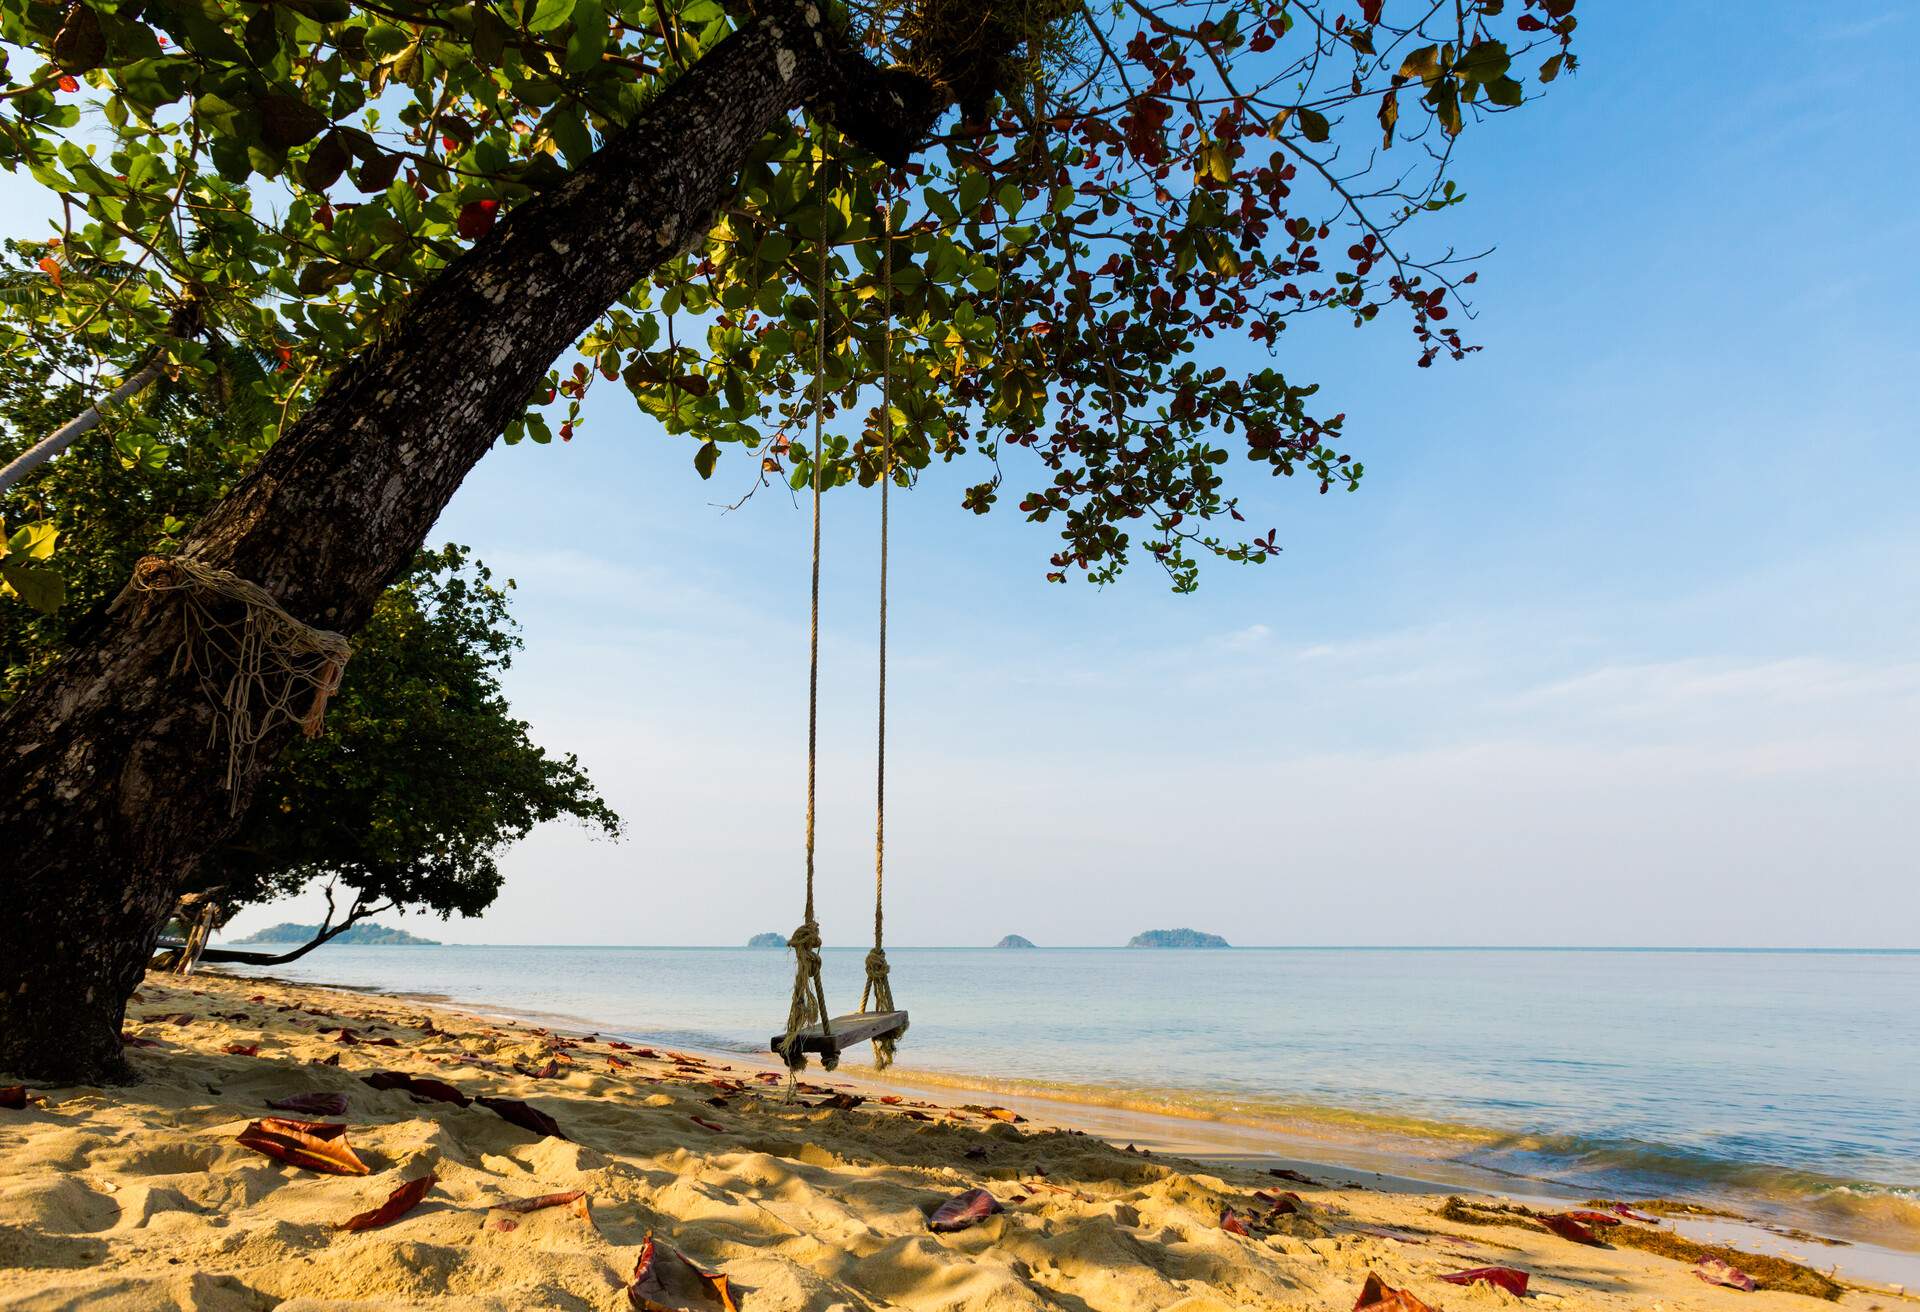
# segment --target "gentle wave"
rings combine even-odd
[[[1096,1107],[1274,1130],[1291,1138],[1365,1149],[1419,1161],[1467,1166],[1495,1174],[1610,1195],[1644,1198],[1675,1195],[1698,1201],[1737,1205],[1829,1229],[1845,1237],[1920,1252],[1920,1188],[1830,1175],[1782,1165],[1714,1156],[1700,1151],[1635,1140],[1560,1133],[1526,1133],[1385,1111],[1325,1106],[1291,1100],[1251,1098],[1188,1088],[1157,1088],[979,1076],[944,1070],[905,1068],[892,1073],[903,1081],[935,1087],[1044,1098]]]

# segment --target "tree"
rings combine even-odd
[[[507,592],[460,546],[421,554],[410,574],[380,597],[328,715],[326,734],[291,746],[269,771],[241,828],[200,862],[190,888],[230,906],[263,902],[296,892],[315,879],[327,882],[329,916],[313,942],[281,959],[291,960],[364,919],[392,908],[474,916],[492,904],[503,881],[496,855],[540,823],[568,816],[617,836],[620,820],[602,801],[574,756],[552,757],[530,740],[527,723],[513,717],[497,680],[520,644],[507,611]],[[341,917],[332,915],[336,884],[353,895]]]
[[[1019,508],[1062,529],[1049,575],[1106,579],[1142,551],[1189,587],[1198,555],[1264,560],[1276,540],[1224,537],[1238,513],[1219,472],[1236,448],[1260,468],[1350,487],[1360,470],[1337,450],[1342,417],[1311,412],[1314,389],[1268,367],[1238,374],[1196,357],[1223,332],[1272,345],[1296,317],[1406,312],[1422,363],[1472,349],[1447,322],[1470,275],[1448,253],[1411,250],[1414,221],[1461,199],[1447,173],[1467,125],[1508,110],[1570,65],[1573,0],[1414,5],[1390,20],[1381,0],[1228,3],[923,0],[898,6],[813,0],[507,0],[455,5],[429,0],[150,0],[145,6],[0,0],[0,38],[30,53],[1,96],[0,156],[60,193],[70,215],[46,276],[70,259],[125,258],[141,275],[59,301],[41,330],[150,348],[199,367],[165,328],[178,300],[213,300],[302,372],[277,383],[292,419],[248,477],[182,541],[183,557],[258,585],[305,623],[352,632],[493,441],[548,433],[545,406],[573,408],[595,379],[619,381],[714,473],[723,446],[745,451],[748,475],[867,484],[976,451],[989,462],[966,504],[990,509],[1017,451],[1039,475]],[[169,606],[123,612],[8,712],[0,798],[12,917],[0,926],[0,1066],[71,1077],[114,1073],[121,1006],[177,881],[232,829],[223,772],[206,748],[214,713],[192,685],[162,677],[178,641]],[[82,77],[102,102],[112,141],[90,157],[75,134]],[[244,797],[288,725],[234,779]],[[871,405],[882,360],[891,363],[893,405]],[[809,424],[846,414],[845,431],[810,441]],[[891,430],[901,459],[882,468],[879,435]]]
[[[621,826],[572,755],[549,757],[512,713],[498,681],[521,643],[510,615],[508,591],[461,546],[420,553],[407,575],[383,593],[358,640],[356,656],[328,710],[326,735],[294,742],[269,769],[239,830],[206,857],[180,889],[183,899],[232,909],[297,893],[313,880],[326,881],[330,909],[336,885],[352,894],[341,915],[331,914],[312,944],[278,959],[290,960],[386,909],[477,915],[493,902],[502,881],[496,855],[539,823],[568,816],[616,836]],[[210,395],[162,385],[140,404],[166,412],[169,433],[182,443],[156,464],[126,458],[114,440],[78,452],[32,484],[31,521],[64,544],[57,560],[67,603],[45,614],[8,604],[0,631],[0,701],[17,695],[97,622],[139,558],[202,515],[239,476],[244,445],[219,438],[230,417],[209,411]],[[62,362],[28,354],[0,373],[1,459],[73,403],[74,386],[56,383]],[[111,438],[127,415],[109,419]]]

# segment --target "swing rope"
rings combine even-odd
[[[885,791],[887,688],[889,492],[893,477],[893,418],[891,408],[892,263],[891,194],[883,195],[882,268],[884,322],[882,344],[882,442],[878,631],[878,684],[876,798],[874,943],[865,960],[866,979],[859,1010],[890,1011],[896,1010],[889,979],[890,970],[884,947]],[[906,1033],[906,1026],[873,1041],[875,1069],[885,1070],[893,1062],[897,1040]]]
[[[829,1042],[821,1063],[827,1071],[837,1068],[838,1056],[831,1043],[831,1028],[821,978],[821,937],[815,914],[815,845],[821,543],[821,513],[827,317],[828,244],[822,226],[816,304],[814,411],[812,462],[812,518],[809,694],[805,831],[805,909],[803,922],[788,939],[796,959],[796,972],[781,1055],[792,1075],[805,1069],[807,1059],[798,1036],[817,1020]]]

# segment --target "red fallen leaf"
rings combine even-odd
[[[919,1121],[930,1121],[934,1118],[927,1113],[916,1109],[909,1109],[901,1114],[907,1118]]]
[[[269,1000],[265,994],[255,994],[249,996],[249,1001],[257,1003],[264,1003]],[[138,999],[138,993],[134,996]]]
[[[401,1046],[397,1040],[389,1036],[381,1036],[381,1037],[370,1039],[369,1042],[376,1046],[393,1047],[397,1048]]]
[[[637,1057],[649,1059],[658,1059],[659,1054],[653,1049],[643,1047],[631,1049]]]
[[[530,1072],[530,1077],[537,1079],[549,1079],[557,1077],[560,1073],[560,1068],[556,1062],[549,1060],[545,1066],[536,1071]]]
[[[1620,1218],[1612,1213],[1589,1210],[1575,1210],[1565,1214],[1576,1220],[1590,1226],[1613,1227],[1621,1224]]]
[[[1238,1215],[1229,1207],[1223,1207],[1219,1219],[1219,1227],[1229,1233],[1244,1236],[1249,1234],[1248,1228]]]
[[[344,1093],[328,1091],[313,1091],[289,1096],[285,1098],[269,1100],[268,1106],[275,1109],[301,1112],[316,1115],[343,1115],[348,1108],[348,1100]]]
[[[608,1059],[609,1067],[613,1069],[628,1069],[632,1067],[632,1063],[623,1059],[618,1056],[613,1054],[609,1054]]]
[[[417,1098],[450,1103],[463,1107],[470,1105],[473,1100],[455,1087],[442,1081],[424,1077],[416,1077],[399,1071],[381,1070],[362,1077],[364,1083],[377,1090],[400,1089]]]
[[[632,1051],[632,1045],[619,1040],[609,1040],[607,1046],[624,1051]]]
[[[837,1092],[832,1095],[813,1104],[815,1108],[850,1110],[856,1108],[865,1102],[865,1098],[859,1095],[843,1092]]]
[[[669,1050],[667,1054],[668,1058],[678,1064],[704,1066],[709,1064],[706,1059],[696,1056],[681,1053]]]
[[[1694,1272],[1698,1278],[1708,1283],[1750,1292],[1756,1289],[1757,1283],[1751,1275],[1717,1258],[1705,1258],[1696,1265]]]
[[[900,1104],[904,1099],[898,1095],[883,1095],[878,1099],[882,1104],[893,1105]]]
[[[334,1042],[345,1045],[358,1045],[360,1041],[355,1032],[351,1029],[342,1027],[339,1032]]]
[[[1648,1224],[1659,1224],[1658,1218],[1640,1212],[1624,1204],[1615,1204],[1612,1210],[1615,1214],[1624,1218]]]
[[[1354,1312],[1361,1312],[1365,1309],[1380,1309],[1384,1312],[1434,1312],[1431,1308],[1408,1291],[1387,1286],[1375,1273],[1369,1271],[1354,1307]]]
[[[586,1198],[586,1191],[581,1189],[511,1200],[493,1204],[494,1209],[518,1213],[526,1213],[571,1203]]]
[[[1272,1215],[1288,1215],[1300,1213],[1303,1209],[1303,1201],[1297,1194],[1290,1191],[1256,1191],[1254,1197],[1267,1204]]]
[[[995,1106],[965,1105],[962,1109],[1006,1123],[1022,1123],[1025,1119],[1007,1108]]]
[[[552,1117],[520,1100],[483,1096],[473,1099],[477,1104],[485,1107],[517,1126],[540,1135],[570,1141]]]
[[[404,1183],[392,1191],[386,1200],[376,1208],[355,1215],[335,1228],[342,1230],[361,1231],[381,1227],[393,1222],[417,1206],[437,1182],[437,1174],[431,1173]]]
[[[245,1044],[236,1042],[224,1045],[222,1049],[225,1054],[252,1057],[257,1057],[259,1053],[259,1044]]]
[[[773,1072],[763,1072],[756,1075],[754,1078],[762,1083],[773,1084],[779,1083],[782,1077],[778,1074]]]
[[[1543,1226],[1556,1235],[1574,1242],[1594,1246],[1604,1246],[1596,1234],[1580,1222],[1567,1215],[1556,1214],[1542,1216],[1537,1218]]]
[[[940,1205],[928,1219],[928,1229],[938,1233],[954,1232],[968,1228],[1003,1210],[999,1202],[985,1189],[976,1188],[964,1192]]]
[[[25,1085],[0,1087],[0,1108],[15,1110],[24,1110],[28,1104],[28,1092]]]
[[[237,1137],[241,1144],[267,1156],[320,1173],[366,1175],[370,1169],[357,1156],[345,1139],[346,1125],[275,1118],[264,1118],[250,1123]]]
[[[122,1046],[141,1048],[161,1046],[158,1041],[130,1034],[123,1031],[121,1038]]]
[[[645,1238],[628,1291],[631,1304],[644,1312],[687,1312],[704,1307],[718,1307],[724,1312],[738,1312],[729,1290],[727,1276],[703,1270],[684,1255],[671,1247],[657,1244],[651,1232]]]
[[[1529,1279],[1528,1273],[1514,1268],[1493,1266],[1469,1269],[1453,1273],[1438,1275],[1438,1279],[1452,1284],[1466,1286],[1478,1282],[1492,1284],[1521,1298],[1526,1295]]]
[[[456,226],[460,236],[469,240],[475,240],[487,233],[494,225],[499,207],[499,201],[495,199],[483,199],[470,202],[463,206],[459,213]]]
[[[724,1132],[726,1127],[720,1124],[695,1114],[691,1119],[697,1125],[714,1132]]]
[[[317,1059],[311,1064],[317,1064],[336,1067],[340,1065],[340,1054],[334,1053],[323,1059]]]

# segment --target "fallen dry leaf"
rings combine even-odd
[[[631,1069],[632,1063],[623,1059],[618,1056],[610,1053],[607,1060],[611,1069]]]
[[[241,1144],[265,1155],[296,1166],[322,1173],[360,1175],[369,1174],[369,1168],[357,1156],[344,1137],[347,1127],[343,1124],[313,1122],[276,1118],[264,1118],[249,1123],[237,1137]]]
[[[698,1115],[693,1115],[690,1119],[696,1124],[710,1131],[719,1132],[725,1132],[726,1126]]]
[[[1754,1277],[1720,1259],[1710,1257],[1702,1260],[1695,1266],[1694,1271],[1698,1278],[1708,1283],[1749,1292],[1755,1291],[1756,1283]]]
[[[1002,1207],[986,1189],[976,1188],[955,1196],[939,1206],[928,1219],[928,1229],[938,1233],[946,1233],[966,1229],[1001,1211]]]
[[[1542,1225],[1551,1232],[1570,1241],[1591,1246],[1605,1246],[1595,1233],[1573,1217],[1562,1214],[1542,1215],[1537,1218]]]
[[[388,1225],[416,1207],[437,1182],[437,1174],[431,1173],[404,1183],[392,1191],[386,1200],[378,1207],[358,1214],[339,1224],[336,1228],[349,1231],[362,1231]]]
[[[521,1100],[483,1096],[473,1099],[477,1104],[487,1108],[515,1125],[540,1135],[568,1140],[568,1136],[563,1132],[552,1117]]]
[[[669,1246],[658,1245],[650,1232],[645,1238],[628,1291],[631,1304],[645,1312],[690,1312],[698,1308],[716,1307],[725,1312],[738,1312],[729,1290],[727,1276],[703,1270],[684,1255]]]
[[[259,1044],[245,1044],[236,1042],[224,1045],[222,1049],[225,1054],[252,1057],[257,1057],[259,1053]]]
[[[1526,1296],[1529,1279],[1529,1273],[1510,1267],[1491,1266],[1470,1269],[1437,1276],[1440,1280],[1453,1284],[1465,1286],[1478,1282],[1491,1284],[1519,1297]]]
[[[1354,1306],[1354,1312],[1362,1312],[1366,1309],[1379,1309],[1383,1312],[1432,1312],[1431,1308],[1408,1291],[1389,1287],[1374,1273],[1369,1271],[1359,1296]]]
[[[1219,1225],[1221,1229],[1233,1234],[1244,1236],[1249,1234],[1248,1228],[1231,1207],[1223,1207],[1219,1217]]]
[[[143,1048],[160,1046],[157,1041],[128,1033],[123,1031],[121,1038],[122,1046]]]
[[[328,1091],[314,1091],[268,1101],[268,1106],[275,1109],[299,1112],[315,1115],[335,1116],[344,1114],[348,1106],[348,1099],[344,1093]]]
[[[25,1109],[28,1104],[28,1089],[22,1085],[0,1087],[0,1108],[15,1110]]]
[[[1575,1210],[1566,1214],[1575,1220],[1589,1226],[1612,1227],[1621,1225],[1621,1218],[1611,1213],[1588,1210]]]
[[[962,1109],[1006,1123],[1020,1123],[1025,1119],[1007,1108],[996,1106],[964,1105]]]
[[[574,1202],[586,1198],[586,1191],[582,1189],[568,1191],[510,1200],[494,1204],[495,1209],[518,1213],[527,1213]]]
[[[381,1070],[362,1077],[364,1083],[377,1090],[401,1089],[418,1099],[451,1103],[464,1107],[470,1105],[473,1100],[454,1086],[441,1081],[425,1077],[418,1077],[392,1070]]]

